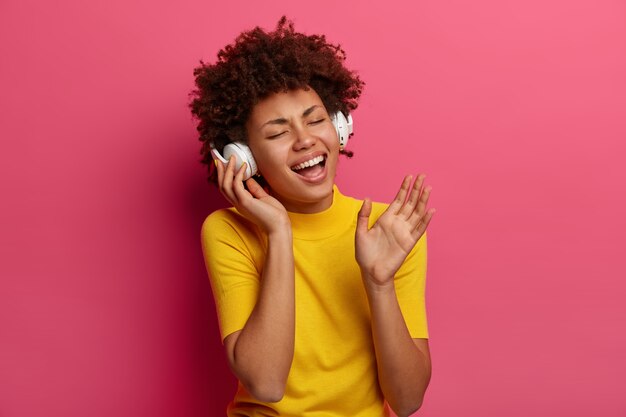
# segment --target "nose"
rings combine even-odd
[[[296,136],[293,147],[294,147],[294,150],[298,150],[307,149],[314,145],[316,141],[316,137],[304,127],[299,127],[295,129]]]

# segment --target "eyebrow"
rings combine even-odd
[[[273,125],[278,124],[284,124],[288,123],[288,120],[284,118],[278,118],[269,121],[265,123],[260,127],[263,127],[269,124]],[[313,105],[305,110],[302,114],[303,118],[311,114],[319,105]]]

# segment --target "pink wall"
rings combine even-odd
[[[351,145],[357,157],[343,162],[337,182],[345,193],[389,201],[404,173],[425,171],[433,188],[432,206],[439,209],[430,229],[428,303],[434,376],[421,416],[482,416],[625,416],[624,377],[626,373],[625,290],[626,172],[624,165],[626,130],[626,4],[622,1],[533,1],[263,2],[263,6],[232,0],[220,6],[206,2],[127,1],[89,2],[4,0],[0,6],[0,195],[0,413],[3,417],[194,416],[220,415],[235,386],[225,364],[199,244],[199,228],[204,217],[224,202],[205,182],[194,126],[186,105],[193,83],[192,70],[201,58],[212,62],[218,49],[255,23],[271,28],[283,12],[291,16],[299,30],[324,33],[347,49],[350,64],[368,83],[361,107],[355,112],[356,134]]]

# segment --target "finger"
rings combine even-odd
[[[420,236],[423,235],[427,228],[436,210],[434,208],[427,211],[422,220],[413,231],[412,233],[419,239]]]
[[[426,175],[419,174],[411,189],[408,199],[402,208],[399,214],[403,215],[405,218],[409,218],[413,213],[417,204],[420,195],[420,191]]]
[[[218,183],[219,188],[221,189],[221,186],[224,175],[224,168],[222,162],[216,159],[214,159],[214,163],[216,167],[217,171]]]
[[[252,178],[248,178],[250,179],[246,180],[246,185],[249,191],[255,198],[260,199],[266,197],[270,196],[269,195],[260,185],[257,181]]]
[[[417,227],[420,222],[424,220],[425,213],[426,207],[432,188],[433,187],[427,186],[423,191],[418,202],[413,211],[407,220],[413,227]]]
[[[372,205],[370,200],[367,197],[363,202],[362,206],[358,213],[357,221],[356,234],[367,233],[369,224],[369,219],[371,212]]]
[[[430,196],[431,190],[432,192],[432,187],[428,186],[426,186],[423,191],[421,195],[415,210],[421,216],[423,216],[426,210],[427,203]]]
[[[239,203],[244,203],[246,199],[251,197],[250,193],[245,189],[243,182],[243,177],[248,165],[244,162],[239,169],[236,174],[233,181],[233,191],[236,196]]]
[[[216,165],[218,178],[218,187],[221,193],[226,199],[228,201],[232,204],[234,204],[232,200],[225,191],[224,186],[225,171],[226,167],[225,166],[222,162],[218,160],[214,160]]]
[[[404,204],[406,198],[407,192],[411,183],[412,177],[411,175],[407,175],[404,179],[398,192],[395,198],[389,206],[388,210],[391,210],[392,213],[397,214]]]
[[[231,202],[236,205],[237,199],[233,191],[233,184],[235,157],[231,156],[224,172],[224,177],[222,183],[222,191]]]

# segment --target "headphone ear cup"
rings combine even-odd
[[[244,180],[246,180],[257,173],[257,165],[255,160],[249,147],[242,142],[232,142],[225,146],[223,152],[224,158],[228,161],[233,154],[236,158],[235,169],[235,173],[240,169],[244,162],[246,163],[246,170],[244,174]]]
[[[350,136],[353,134],[353,121],[351,115],[345,116],[340,110],[331,116],[331,120],[336,130],[340,145],[340,149],[343,150],[347,144]]]

